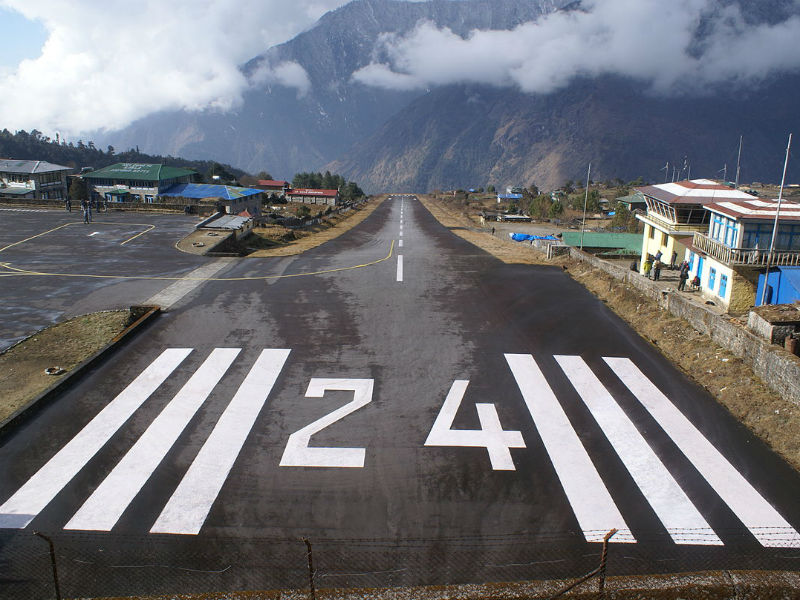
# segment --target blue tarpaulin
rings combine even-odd
[[[551,235],[543,236],[531,235],[527,234],[515,233],[510,233],[509,235],[511,239],[518,242],[527,241],[541,240],[558,241],[558,238]]]

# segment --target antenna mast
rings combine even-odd
[[[779,220],[779,216],[789,156],[792,138],[792,134],[790,132],[786,153],[785,161],[781,183],[772,235],[766,266],[764,285],[762,292],[761,305],[765,303],[768,281],[769,271],[777,235]]]
[[[740,166],[740,161],[741,157],[742,147],[743,136],[740,134],[740,140],[738,153],[736,173],[735,188],[737,190],[739,186]]]

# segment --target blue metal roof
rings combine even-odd
[[[176,184],[159,193],[160,196],[166,196],[190,198],[197,199],[220,198],[230,200],[251,196],[258,194],[263,194],[263,190],[257,189],[223,185],[207,184]]]

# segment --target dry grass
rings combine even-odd
[[[278,226],[256,227],[252,233],[262,239],[264,244],[272,247],[258,249],[247,256],[252,257],[276,257],[297,255],[322,244],[335,238],[356,226],[369,216],[388,196],[383,195],[372,199],[367,203],[342,215],[328,216],[322,224],[305,230],[292,230]],[[252,240],[246,240],[244,245],[253,245]]]

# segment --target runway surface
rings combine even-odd
[[[212,278],[186,292],[165,315],[6,440],[0,451],[0,558],[10,566],[15,593],[47,585],[47,565],[22,560],[39,548],[30,531],[47,531],[68,558],[70,595],[303,587],[307,582],[305,537],[314,545],[319,585],[332,587],[474,582],[577,576],[595,567],[601,539],[613,528],[611,574],[677,572],[713,568],[798,568],[800,479],[796,473],[560,268],[504,264],[442,228],[413,196],[394,196],[354,230],[298,258],[241,260],[216,266]],[[19,256],[12,266],[28,268]]]

